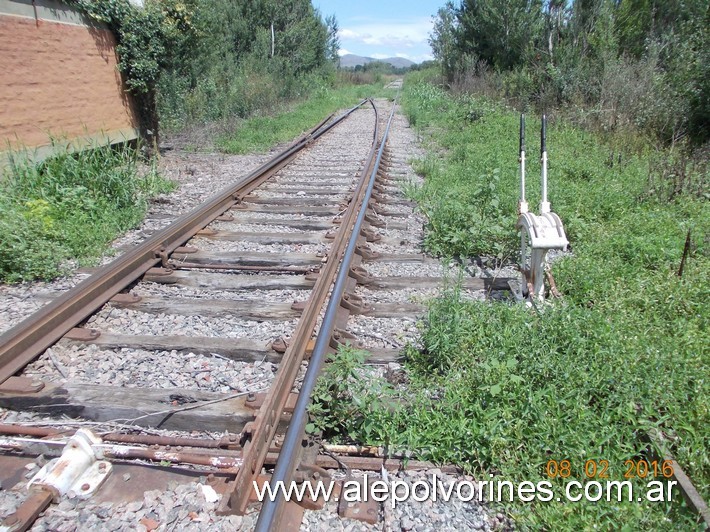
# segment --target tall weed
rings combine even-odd
[[[3,214],[0,223],[0,281],[7,282],[29,281],[37,279],[48,280],[58,276],[69,263],[90,264],[102,254],[109,242],[121,232],[134,226],[141,220],[147,206],[148,198],[173,189],[173,184],[159,177],[154,168],[144,169],[139,168],[136,150],[128,146],[118,147],[103,146],[74,153],[62,152],[38,164],[33,163],[18,154],[0,180],[0,204]]]

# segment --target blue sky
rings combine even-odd
[[[314,6],[319,9],[323,17],[334,14],[339,22],[341,55],[348,53],[381,59],[388,57],[404,57],[413,61],[419,62],[433,58],[428,41],[432,25],[432,17],[444,4],[446,0],[427,0],[423,1],[411,0],[312,0]]]

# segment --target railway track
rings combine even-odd
[[[354,456],[333,460],[302,444],[308,397],[325,357],[349,342],[367,350],[369,363],[397,364],[401,346],[413,337],[414,323],[424,307],[411,296],[434,293],[442,283],[440,264],[419,252],[417,237],[422,225],[400,188],[408,154],[393,148],[389,134],[396,106],[390,102],[364,102],[342,114],[327,119],[279,154],[67,291],[0,336],[0,408],[33,413],[16,419],[36,422],[0,425],[0,448],[9,452],[0,458],[5,474],[3,485],[16,479],[28,462],[17,455],[59,455],[68,433],[52,426],[66,424],[66,416],[77,417],[103,435],[104,458],[136,458],[170,465],[190,464],[196,469],[164,472],[163,484],[183,474],[191,478],[210,473],[210,488],[222,495],[218,513],[243,515],[253,509],[252,484],[263,481],[264,469],[276,465],[273,477],[286,480],[348,462],[353,468],[381,470],[382,459]],[[129,492],[153,484],[154,472],[134,468],[131,473],[111,474],[97,498],[127,500],[126,475],[133,478]],[[260,529],[297,527],[302,520],[303,506],[279,503],[265,506],[257,525]],[[4,523],[13,530],[28,526],[56,495],[39,488]],[[507,288],[507,279],[465,279],[464,288],[480,291]],[[118,462],[113,469],[121,471],[132,466]],[[386,466],[401,467],[396,460]]]

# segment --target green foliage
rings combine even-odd
[[[504,2],[493,0],[464,0],[456,13],[458,21],[456,47],[461,55],[471,55],[483,60],[498,68],[506,69],[517,65],[527,55],[528,47],[534,44],[534,39],[541,34],[543,18],[542,13],[542,2],[538,0],[511,0]]]
[[[337,53],[337,22],[332,15],[324,22],[308,0],[275,1],[271,0],[253,0],[235,3],[228,0],[148,0],[143,7],[138,7],[125,0],[72,0],[89,17],[108,25],[116,37],[119,64],[128,88],[137,98],[143,136],[148,139],[156,138],[159,125],[169,130],[177,130],[192,124],[226,120],[235,116],[242,117],[273,108],[285,100],[303,98],[313,87],[327,81],[335,66],[327,59]]]
[[[438,12],[431,41],[432,48],[446,78],[458,91],[477,92],[492,87],[522,109],[532,105],[540,111],[558,108],[590,125],[605,130],[639,130],[655,141],[673,145],[683,138],[698,146],[710,140],[708,113],[710,58],[710,5],[707,0],[681,2],[588,0],[542,2],[523,0],[511,2],[471,0],[456,6],[450,2]],[[499,73],[493,77],[482,63]]]
[[[119,57],[119,67],[124,74],[126,84],[131,91],[138,94],[145,94],[152,90],[159,76],[161,67],[165,62],[170,36],[178,31],[188,29],[190,15],[184,4],[165,2],[166,11],[159,9],[162,3],[148,2],[144,8],[138,8],[126,0],[75,0],[75,4],[92,19],[107,24],[117,38],[117,50]],[[170,15],[178,16],[178,19],[167,18]],[[178,25],[180,18],[183,23]]]
[[[307,431],[311,433],[323,432],[323,437],[330,441],[351,442],[383,441],[386,437],[386,428],[382,423],[393,411],[392,400],[395,395],[392,387],[387,381],[377,378],[373,369],[365,365],[365,353],[348,346],[341,348],[325,368],[312,395],[312,402],[309,408],[310,422],[307,426]]]
[[[233,131],[217,140],[221,149],[228,153],[248,153],[254,151],[266,151],[278,143],[290,141],[323,119],[329,114],[345,107],[351,107],[366,97],[377,95],[390,96],[392,91],[384,90],[381,85],[345,86],[338,89],[332,89],[322,84],[319,89],[313,92],[312,96],[302,102],[271,116],[255,117],[243,121],[236,126]]]
[[[48,280],[60,275],[68,260],[88,265],[103,253],[108,243],[121,232],[134,226],[141,220],[149,197],[172,189],[173,184],[159,177],[153,168],[143,172],[138,169],[136,151],[130,148],[100,147],[75,153],[61,153],[38,164],[33,164],[18,156],[0,181],[0,204],[3,214],[0,224],[0,280],[4,282],[30,281],[36,279]]]
[[[276,109],[285,101],[302,99],[315,88],[330,83],[334,65],[328,58],[337,52],[337,36],[333,32],[338,23],[332,15],[324,22],[308,0],[290,0],[286,3],[262,0],[235,3],[228,0],[194,0],[194,15],[191,19],[193,35],[173,51],[173,59],[165,69],[158,84],[158,105],[162,122],[167,129],[178,130],[192,124],[208,122],[230,122],[233,117],[244,118]]]

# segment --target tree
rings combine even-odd
[[[452,79],[455,71],[458,56],[457,49],[457,26],[456,9],[452,1],[447,1],[444,7],[440,8],[434,18],[434,26],[429,41],[435,57],[439,62],[443,73],[448,79]]]
[[[522,63],[526,53],[534,43],[540,41],[543,27],[542,6],[541,0],[464,0],[456,14],[460,30],[459,47],[463,53],[474,54],[495,68],[502,70],[508,70]]]
[[[334,63],[337,63],[339,58],[340,41],[338,36],[339,26],[338,22],[334,14],[326,16],[325,23],[327,30],[326,52],[326,56],[328,60]]]

